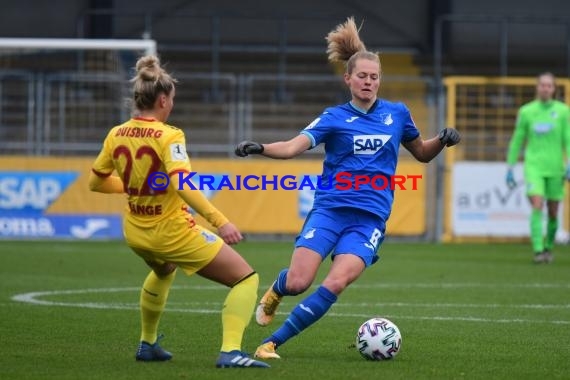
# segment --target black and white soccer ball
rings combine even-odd
[[[399,328],[391,321],[385,318],[380,317],[376,317],[366,321],[359,327],[356,338],[356,346],[361,355],[367,359],[376,361],[393,359],[397,355],[401,348],[402,338]]]

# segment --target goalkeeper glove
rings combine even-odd
[[[261,144],[256,142],[250,141],[242,141],[237,145],[235,150],[235,154],[240,157],[245,157],[251,154],[262,154],[264,150],[264,146]]]
[[[461,139],[460,135],[456,129],[452,128],[445,128],[438,135],[440,142],[448,147],[450,147],[459,143]]]
[[[514,175],[512,167],[507,170],[505,181],[506,180],[507,187],[512,190],[513,189],[518,185],[514,179]]]

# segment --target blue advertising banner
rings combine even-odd
[[[80,214],[60,214],[48,213],[48,209],[68,188],[79,176],[80,172],[66,171],[0,171],[0,238],[64,238],[78,239],[101,238],[122,238],[122,220],[120,215]]]

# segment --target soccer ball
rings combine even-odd
[[[402,341],[401,333],[396,325],[386,318],[377,317],[368,320],[359,327],[356,338],[356,346],[361,355],[368,360],[388,360],[394,358],[400,350]]]

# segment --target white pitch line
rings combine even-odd
[[[496,308],[519,309],[543,309],[547,310],[554,309],[570,309],[570,304],[471,304],[449,303],[414,303],[394,302],[372,303],[363,302],[359,303],[348,303],[340,301],[334,305],[335,308],[342,307],[398,307],[421,308]],[[221,306],[222,302],[181,302],[169,301],[168,305],[187,306]]]
[[[471,304],[449,303],[409,303],[397,302],[375,303],[351,303],[345,304],[341,302],[339,304],[335,304],[335,307],[401,307],[434,308],[503,308],[526,309],[570,309],[570,304]]]
[[[523,284],[497,283],[420,283],[406,283],[402,284],[394,283],[366,284],[360,284],[356,283],[350,285],[349,288],[362,289],[389,288],[403,289],[410,288],[442,289],[477,288],[487,288],[498,289],[503,288],[542,289],[551,289],[555,288],[564,289],[570,289],[570,283],[562,283],[558,284],[554,283],[527,283]]]
[[[459,317],[437,316],[414,316],[392,315],[383,315],[384,317],[396,320],[399,319],[420,320],[441,321],[457,321],[472,322],[495,323],[538,323],[545,324],[566,325],[570,325],[570,321],[564,320],[541,320],[523,319],[519,318],[515,319],[498,319],[474,317]],[[347,314],[345,313],[341,314],[332,312],[327,314],[327,315],[339,317],[355,317],[370,318],[370,314],[363,314],[353,313]]]
[[[80,308],[126,310],[138,310],[138,304],[128,303],[111,303],[83,302],[77,303],[43,300],[37,298],[47,296],[77,294],[123,292],[140,291],[139,287],[127,287],[125,288],[108,288],[90,289],[64,290],[33,292],[15,295],[11,299],[14,301],[48,306],[76,307]],[[386,315],[386,318],[418,320],[445,321],[455,321],[489,323],[517,323],[570,325],[570,321],[564,320],[537,320],[517,318],[518,319],[498,319],[474,317],[424,316]],[[215,309],[211,309],[201,308],[197,309],[177,308],[167,308],[166,310],[170,312],[176,312],[200,314],[216,314],[220,312],[219,308]],[[371,314],[353,313],[345,313],[331,312],[326,315],[336,317],[352,317],[369,318]],[[382,305],[380,304],[352,304],[355,305]],[[277,313],[283,315],[288,313]]]

